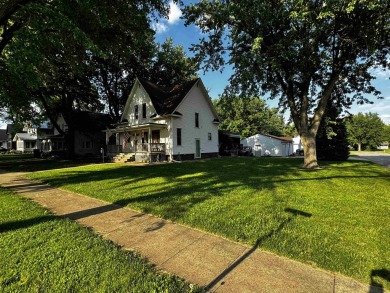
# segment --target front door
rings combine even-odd
[[[160,130],[153,130],[152,133],[152,142],[155,143],[159,143],[160,141]]]
[[[201,158],[201,152],[200,143],[200,139],[195,139],[195,148],[196,146],[195,154],[195,158]]]

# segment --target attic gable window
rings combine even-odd
[[[134,115],[136,120],[138,120],[138,105],[135,105],[134,108]]]
[[[146,117],[146,103],[143,103],[142,106],[142,118],[145,119]]]
[[[199,128],[199,113],[195,113],[195,127]]]

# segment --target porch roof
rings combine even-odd
[[[134,125],[129,125],[126,123],[127,124],[118,125],[113,129],[109,129],[102,131],[105,132],[119,132],[130,131],[146,129],[163,129],[167,127],[167,124],[155,123],[149,123]]]

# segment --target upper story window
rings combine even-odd
[[[136,120],[138,120],[138,105],[135,105],[134,108],[134,115]]]
[[[146,117],[146,103],[143,103],[142,106],[142,118],[145,119]]]
[[[212,140],[212,134],[210,133],[208,133],[208,140]]]
[[[199,113],[195,113],[195,127],[199,128]]]

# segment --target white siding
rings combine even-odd
[[[242,146],[249,146],[253,148],[253,153],[257,156],[264,156],[268,151],[271,156],[286,156],[291,155],[293,151],[292,144],[284,142],[278,139],[258,134],[241,141]]]
[[[301,141],[300,136],[297,136],[293,138],[293,150],[294,154],[298,149],[303,149],[303,146]]]
[[[128,106],[125,110],[126,111],[123,116],[124,119],[127,119],[130,125],[135,125],[149,123],[166,123],[166,121],[155,121],[149,117],[157,112],[156,111],[148,95],[139,83],[134,84],[137,88],[135,94],[131,97],[131,100]],[[142,104],[146,102],[146,118],[142,118]],[[138,119],[135,119],[135,105],[138,105]]]
[[[216,118],[210,107],[210,105],[207,100],[209,98],[205,95],[196,83],[176,110],[183,115],[180,118],[176,117],[173,118],[173,154],[195,154],[195,139],[200,139],[201,147],[201,153],[218,153],[218,126],[212,122]],[[177,128],[182,128],[182,146],[177,145]],[[199,113],[199,127],[195,127],[195,113]],[[211,133],[212,140],[208,140],[208,133]]]
[[[62,115],[60,114],[56,121],[58,125],[63,131],[67,131],[68,128],[66,123]],[[57,128],[54,127],[54,135],[59,135],[60,133],[58,132]]]

